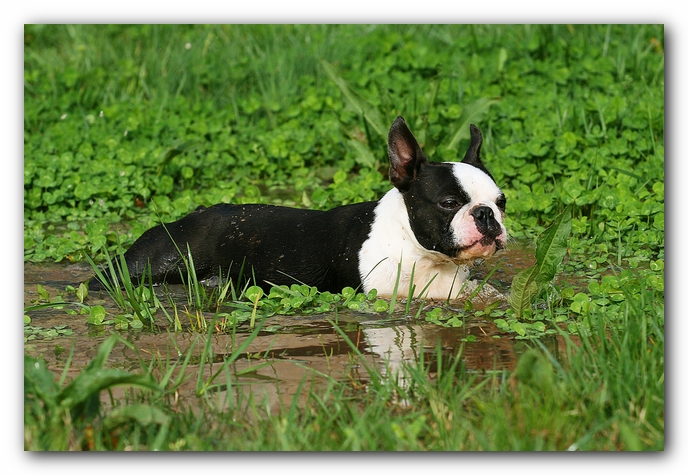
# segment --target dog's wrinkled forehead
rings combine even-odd
[[[470,199],[475,202],[494,201],[503,193],[489,175],[475,166],[464,163],[446,162],[451,164],[454,176],[458,184]]]

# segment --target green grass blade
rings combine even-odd
[[[326,74],[339,89],[353,107],[367,122],[380,137],[386,138],[388,125],[384,123],[377,108],[373,106],[350,88],[346,80],[337,74],[331,64],[324,60],[321,60],[322,67]]]
[[[499,101],[502,98],[494,97],[483,97],[467,105],[464,109],[457,122],[456,131],[449,142],[446,148],[452,150],[458,150],[458,145],[460,140],[470,138],[470,133],[469,128],[470,124],[480,122],[480,119],[484,113],[486,113],[489,107]]]

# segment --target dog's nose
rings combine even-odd
[[[477,206],[471,213],[477,224],[478,222],[486,224],[491,220],[494,220],[494,215],[493,211],[490,207],[486,206]]]
[[[499,224],[495,218],[493,210],[487,206],[478,206],[472,210],[470,214],[472,215],[475,221],[477,229],[484,235],[496,236],[500,234],[501,228]]]

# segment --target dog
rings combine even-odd
[[[127,250],[124,257],[133,282],[180,283],[188,276],[184,258],[190,250],[197,279],[202,280],[222,275],[237,280],[242,272],[267,291],[273,285],[304,283],[321,291],[340,292],[346,286],[367,292],[376,288],[378,297],[391,297],[396,288],[398,297],[407,297],[412,286],[416,293],[430,299],[457,298],[469,275],[468,264],[476,258],[487,258],[506,246],[507,232],[504,223],[506,197],[481,161],[482,132],[474,125],[470,124],[470,144],[462,162],[433,163],[428,160],[403,118],[399,115],[393,123],[388,134],[389,178],[393,188],[376,201],[345,205],[325,211],[256,204],[221,204],[199,208],[177,221],[159,225],[148,230]],[[91,289],[102,288],[101,282],[93,278]]]

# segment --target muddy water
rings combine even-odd
[[[273,330],[260,333],[231,367],[232,385],[238,391],[249,393],[258,401],[265,396],[272,409],[290,403],[290,398],[305,379],[313,378],[316,383],[324,381],[325,375],[338,380],[352,380],[364,383],[368,379],[364,366],[351,356],[352,350],[328,321],[333,315],[273,316],[266,324]],[[463,358],[468,370],[477,372],[513,368],[517,357],[525,348],[525,343],[501,332],[489,321],[467,315],[464,326],[459,328],[445,328],[422,321],[401,316],[393,318],[353,312],[339,312],[339,325],[370,363],[392,372],[404,362],[418,363],[424,353],[431,353],[439,344],[445,353],[454,355],[464,343]],[[76,375],[94,356],[100,344],[115,330],[109,327],[95,327],[87,324],[85,315],[69,315],[62,309],[30,310],[31,326],[45,329],[56,328],[72,333],[68,335],[46,336],[40,334],[34,339],[25,343],[25,352],[34,356],[41,355],[58,375],[66,365],[69,352],[74,347],[73,359],[69,365],[68,376]],[[174,332],[162,328],[157,331],[124,331],[120,334],[135,346],[135,351],[120,344],[110,356],[109,366],[135,371],[140,368],[140,357],[148,361],[155,359],[174,362],[191,347],[192,354],[200,355],[204,342],[203,337],[190,331]],[[32,305],[38,298],[36,284],[40,284],[54,297],[69,285],[77,286],[93,274],[87,264],[24,264],[24,305]],[[498,290],[505,293],[514,275],[520,270],[533,264],[533,249],[522,245],[515,245],[472,270],[474,278],[480,279],[497,267],[489,282]],[[218,369],[224,356],[230,355],[249,335],[249,328],[239,328],[235,335],[214,334],[212,344],[217,364],[205,368],[205,377]],[[179,389],[179,397],[194,394],[199,366],[192,363],[186,370],[187,379]],[[106,293],[91,293],[86,303],[104,305],[113,315],[118,312]],[[555,350],[559,343],[552,339],[542,342]],[[228,392],[222,390],[220,396],[227,403]],[[232,402],[236,397],[236,391],[231,391]]]

